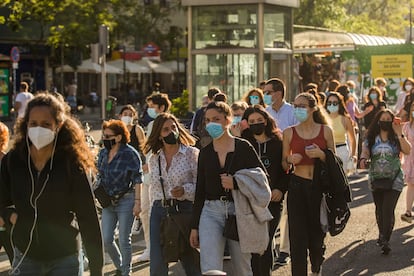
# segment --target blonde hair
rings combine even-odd
[[[0,122],[0,150],[1,152],[5,152],[7,150],[9,141],[9,130],[7,126],[4,123]]]

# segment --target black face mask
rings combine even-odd
[[[103,144],[105,148],[109,151],[110,151],[113,146],[114,145],[116,144],[115,139],[112,139],[108,140],[103,140]]]
[[[249,126],[251,132],[256,135],[261,135],[265,130],[265,124],[263,123],[256,123],[258,124],[253,124]]]
[[[179,137],[178,133],[172,132],[170,134],[163,138],[164,142],[167,144],[168,144],[172,145],[177,144],[178,138]]]
[[[381,130],[386,131],[391,131],[392,129],[392,122],[390,121],[379,121],[378,123]]]

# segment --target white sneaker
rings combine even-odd
[[[139,262],[146,262],[150,260],[150,251],[146,249],[145,249],[143,253],[141,255],[137,256],[137,257],[136,261]]]
[[[132,235],[139,235],[142,230],[142,223],[140,218],[135,218],[134,221],[132,229]]]

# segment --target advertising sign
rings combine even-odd
[[[9,92],[9,82],[10,70],[7,68],[0,68],[0,94],[8,94]]]
[[[379,77],[388,78],[405,78],[413,76],[412,67],[412,55],[378,55],[376,56],[371,56],[372,72],[372,77],[375,78]]]

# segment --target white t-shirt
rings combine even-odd
[[[25,112],[27,105],[27,103],[35,96],[29,92],[21,92],[19,93],[18,93],[15,99],[15,102],[20,102],[21,104],[21,106],[19,110],[18,111],[18,118],[20,118],[24,117]]]

